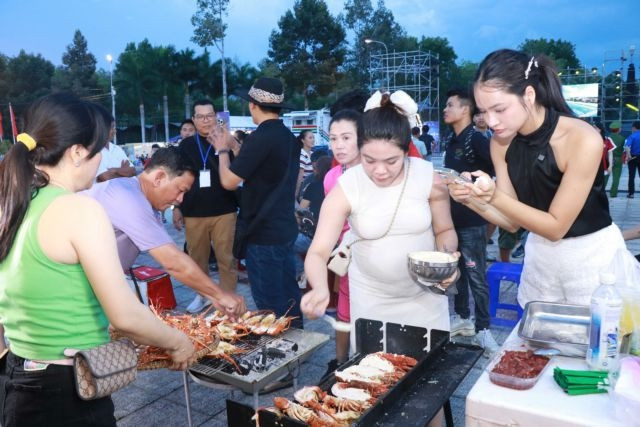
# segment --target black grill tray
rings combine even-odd
[[[449,342],[449,332],[432,330],[427,340],[425,328],[386,323],[386,351],[412,356],[418,359],[418,364],[358,419],[352,426],[415,426],[427,424],[448,401],[450,397],[484,351],[479,347]],[[382,322],[359,318],[356,322],[356,345],[358,352],[341,369],[358,363],[365,355],[385,349],[382,343]],[[227,413],[228,425],[236,427],[255,426],[254,409],[247,405],[227,400]],[[305,424],[287,417],[280,418],[269,411],[259,410],[260,426],[305,426]],[[332,373],[318,384],[324,390],[329,390],[335,382],[335,377]],[[430,341],[429,352],[424,351]]]

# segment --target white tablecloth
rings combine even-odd
[[[552,360],[534,387],[527,390],[515,390],[492,384],[486,369],[466,397],[466,426],[542,426],[547,427],[560,426],[564,427],[573,426],[619,426],[630,425],[617,420],[614,404],[608,393],[573,396],[566,395],[553,379],[553,368],[558,366],[564,369],[586,370],[588,367],[584,359],[556,356]],[[504,345],[509,345],[521,342],[517,335],[517,325]]]

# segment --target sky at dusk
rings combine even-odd
[[[638,0],[552,0],[386,0],[385,4],[410,36],[446,37],[460,60],[479,62],[488,53],[499,48],[516,48],[524,39],[549,38],[568,40],[575,45],[578,58],[589,68],[606,63],[607,70],[619,67],[622,50],[628,58],[630,45],[640,45]],[[146,38],[154,45],[174,45],[178,50],[189,47],[199,53],[203,50],[190,41],[193,31],[190,19],[196,8],[196,0],[0,0],[0,16],[4,17],[0,30],[0,53],[14,57],[22,49],[29,53],[38,53],[59,66],[62,55],[71,42],[75,29],[80,29],[88,42],[88,49],[96,56],[98,68],[108,69],[107,54],[117,58],[128,42],[139,42]],[[283,14],[293,7],[294,0],[230,0],[225,56],[255,65],[268,54],[270,34]],[[344,1],[326,0],[330,11],[334,16],[342,11]],[[217,51],[211,51],[213,60],[220,58]],[[634,63],[639,63],[640,50],[634,57]]]

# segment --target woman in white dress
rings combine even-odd
[[[402,108],[394,104],[386,93],[378,106],[364,113],[363,118],[364,133],[358,142],[362,163],[346,171],[340,178],[337,185],[327,196],[323,204],[316,234],[306,257],[305,268],[309,282],[313,289],[303,297],[303,312],[311,318],[324,313],[329,300],[327,280],[327,262],[341,232],[345,219],[349,221],[352,231],[351,239],[364,238],[352,246],[352,261],[349,267],[351,284],[351,321],[360,317],[437,329],[448,330],[449,323],[447,298],[424,290],[412,281],[407,270],[407,253],[420,250],[441,250],[454,251],[457,247],[457,239],[450,216],[449,199],[446,187],[429,162],[420,159],[407,157],[411,126]],[[444,282],[444,287],[450,284],[458,277],[456,273]]]
[[[363,116],[363,134],[358,141],[362,163],[349,169],[339,178],[338,183],[326,197],[322,206],[317,230],[306,257],[305,266],[308,282],[313,289],[302,298],[301,308],[304,314],[311,318],[322,316],[328,304],[327,262],[343,228],[344,221],[348,220],[351,228],[350,239],[364,238],[352,246],[352,258],[349,269],[351,300],[351,321],[364,318],[449,331],[448,298],[420,288],[410,277],[407,268],[407,254],[412,251],[427,250],[454,251],[457,247],[457,239],[450,214],[448,190],[438,175],[434,173],[432,164],[422,159],[407,157],[410,136],[410,125],[405,112],[410,109],[398,107],[386,93],[380,101],[380,106],[366,111]],[[441,284],[446,288],[457,279],[459,271]],[[411,101],[406,94],[395,92],[392,98]],[[432,421],[436,426],[440,416]]]

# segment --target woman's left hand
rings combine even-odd
[[[459,279],[460,275],[460,270],[458,267],[455,272],[449,277],[443,280],[440,284],[440,285],[443,289],[447,289],[449,286],[453,284]],[[460,252],[457,251],[450,254],[450,255],[454,256],[458,261],[461,255]]]

